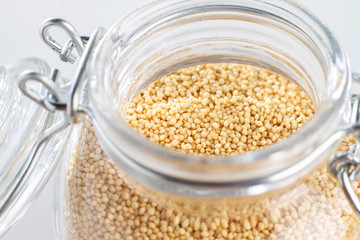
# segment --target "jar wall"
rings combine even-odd
[[[325,162],[299,182],[282,190],[250,198],[236,198],[195,201],[191,199],[181,198],[145,188],[121,171],[103,151],[98,143],[92,125],[88,120],[80,125],[77,133],[73,137],[74,142],[71,153],[68,157],[68,164],[65,169],[67,175],[59,188],[63,189],[58,201],[63,204],[58,216],[58,223],[63,225],[63,239],[85,240],[92,239],[280,239],[337,239],[350,240],[358,238],[358,229],[360,222],[353,212],[336,181],[327,170]],[[354,138],[345,138],[337,150],[344,151],[354,142]],[[360,196],[360,184],[356,181],[353,186]]]

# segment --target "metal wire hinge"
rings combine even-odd
[[[72,51],[76,49],[77,53],[81,58],[75,76],[71,82],[70,91],[62,88],[57,84],[59,77],[59,70],[53,69],[49,77],[36,72],[25,72],[20,76],[19,85],[21,92],[43,107],[47,110],[52,112],[59,111],[65,112],[65,116],[69,121],[78,122],[78,117],[82,114],[91,115],[91,112],[87,105],[80,102],[81,98],[81,94],[87,78],[87,69],[90,56],[95,46],[106,32],[103,28],[96,29],[93,34],[89,37],[80,36],[73,26],[65,20],[56,18],[45,20],[40,29],[40,34],[45,43],[59,55],[61,60],[67,62],[74,63],[76,58]],[[50,35],[50,28],[56,27],[64,30],[70,39],[62,46]],[[33,91],[29,86],[28,82],[37,82],[43,85],[46,90],[46,95],[41,95]]]
[[[330,170],[334,177],[336,177],[343,191],[355,213],[360,219],[360,203],[359,198],[353,188],[351,183],[360,179],[360,160],[359,156],[360,148],[359,142],[360,138],[360,123],[359,119],[360,113],[360,96],[354,94],[351,99],[351,122],[353,123],[347,126],[342,130],[347,134],[353,134],[358,142],[350,146],[348,152],[339,152],[334,154],[329,158],[328,162],[328,166]]]
[[[89,36],[80,36],[73,26],[65,20],[56,18],[52,18],[47,20],[43,22],[40,28],[40,34],[44,42],[52,49],[57,53],[62,61],[67,62],[74,63],[76,59],[75,55],[72,52],[74,47],[75,47],[80,57],[83,54],[86,44],[89,40]],[[70,38],[66,43],[62,46],[50,35],[49,30],[54,27],[58,27],[64,30]]]

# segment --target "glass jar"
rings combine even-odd
[[[280,0],[197,0],[185,1],[168,0],[152,2],[122,18],[105,33],[103,29],[98,29],[90,39],[81,38],[70,24],[58,19],[50,20],[44,24],[42,33],[46,43],[52,46],[64,60],[73,60],[71,52],[74,47],[82,58],[69,94],[56,94],[59,89],[64,92],[69,88],[67,83],[56,88],[42,80],[53,98],[32,97],[49,110],[62,111],[61,126],[65,127],[67,122],[72,122],[72,136],[63,154],[63,165],[58,174],[56,221],[61,239],[296,239],[358,239],[360,224],[358,199],[358,166],[356,133],[359,129],[358,120],[358,98],[350,94],[352,75],[346,55],[331,33],[320,21],[296,4]],[[316,112],[307,124],[286,139],[261,150],[230,157],[203,157],[180,153],[161,147],[144,138],[128,125],[124,119],[127,107],[136,94],[161,76],[186,67],[204,63],[225,63],[247,64],[271,70],[292,80],[308,94],[316,107]],[[65,29],[71,40],[62,48],[49,35],[48,28],[56,24]],[[40,75],[25,75],[21,81],[40,80]]]
[[[59,188],[64,190],[57,198],[62,206],[59,217],[64,239],[357,239],[359,222],[335,180],[327,170],[327,160],[346,133],[338,129],[349,121],[350,71],[346,56],[328,30],[317,19],[293,4],[281,1],[197,1],[161,1],[150,4],[132,13],[116,23],[105,35],[92,58],[89,77],[89,105],[91,109],[91,119],[84,119],[76,131],[66,157],[67,162]],[[129,127],[124,118],[128,105],[137,93],[153,81],[166,74],[195,64],[225,62],[247,64],[269,69],[294,81],[308,94],[316,106],[317,112],[304,127],[288,138],[267,148],[233,157],[213,158],[188,155],[175,152],[159,146],[142,137]],[[344,151],[356,140],[347,137],[339,148]]]

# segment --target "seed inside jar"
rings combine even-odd
[[[314,113],[314,106],[305,92],[293,82],[270,71],[249,66],[236,64],[205,64],[183,69],[165,76],[151,84],[133,99],[128,109],[126,117],[129,124],[140,133],[152,140],[166,147],[190,153],[202,155],[230,155],[255,150],[273,143],[290,135],[303,126]]]
[[[311,173],[297,185],[277,195],[265,196],[248,203],[242,202],[236,205],[209,206],[203,209],[191,209],[193,201],[182,202],[178,208],[167,205],[157,197],[151,197],[120,170],[104,152],[98,143],[90,121],[85,121],[82,125],[78,140],[73,151],[67,174],[65,215],[67,230],[67,240],[79,240],[120,239],[124,240],[141,239],[220,239],[253,240],[271,239],[286,240],[294,239],[301,240],[315,239],[320,240],[356,239],[356,228],[360,227],[334,179],[328,173],[325,165]],[[140,133],[153,141],[166,147],[191,154],[206,155],[225,155],[238,154],[264,147],[288,136],[304,125],[314,112],[314,107],[306,94],[295,84],[286,79],[267,70],[235,64],[208,64],[187,68],[163,77],[151,84],[135,97],[128,108],[126,118],[130,125]],[[346,150],[355,139],[344,139],[340,150]],[[360,194],[360,187],[356,181],[353,187]],[[201,216],[198,211],[206,211]]]

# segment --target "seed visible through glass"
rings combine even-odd
[[[65,195],[66,199],[65,214],[68,240],[132,239],[229,239],[246,240],[277,239],[286,240],[293,239],[353,240],[360,222],[353,215],[334,178],[329,175],[325,165],[314,171],[295,186],[277,195],[265,195],[254,202],[204,209],[206,217],[196,214],[200,209],[191,209],[192,201],[185,203],[189,208],[172,208],[156,198],[147,195],[108,158],[98,143],[90,121],[84,121],[68,169]],[[207,64],[187,68],[163,77],[151,84],[135,97],[128,108],[126,119],[133,128],[152,141],[171,149],[197,155],[231,155],[256,150],[283,139],[296,131],[308,121],[315,109],[310,99],[297,85],[287,79],[267,70],[236,64]],[[354,142],[354,138],[347,138],[342,143],[339,150],[346,150],[350,144]],[[356,181],[353,187],[360,193],[360,187]]]

